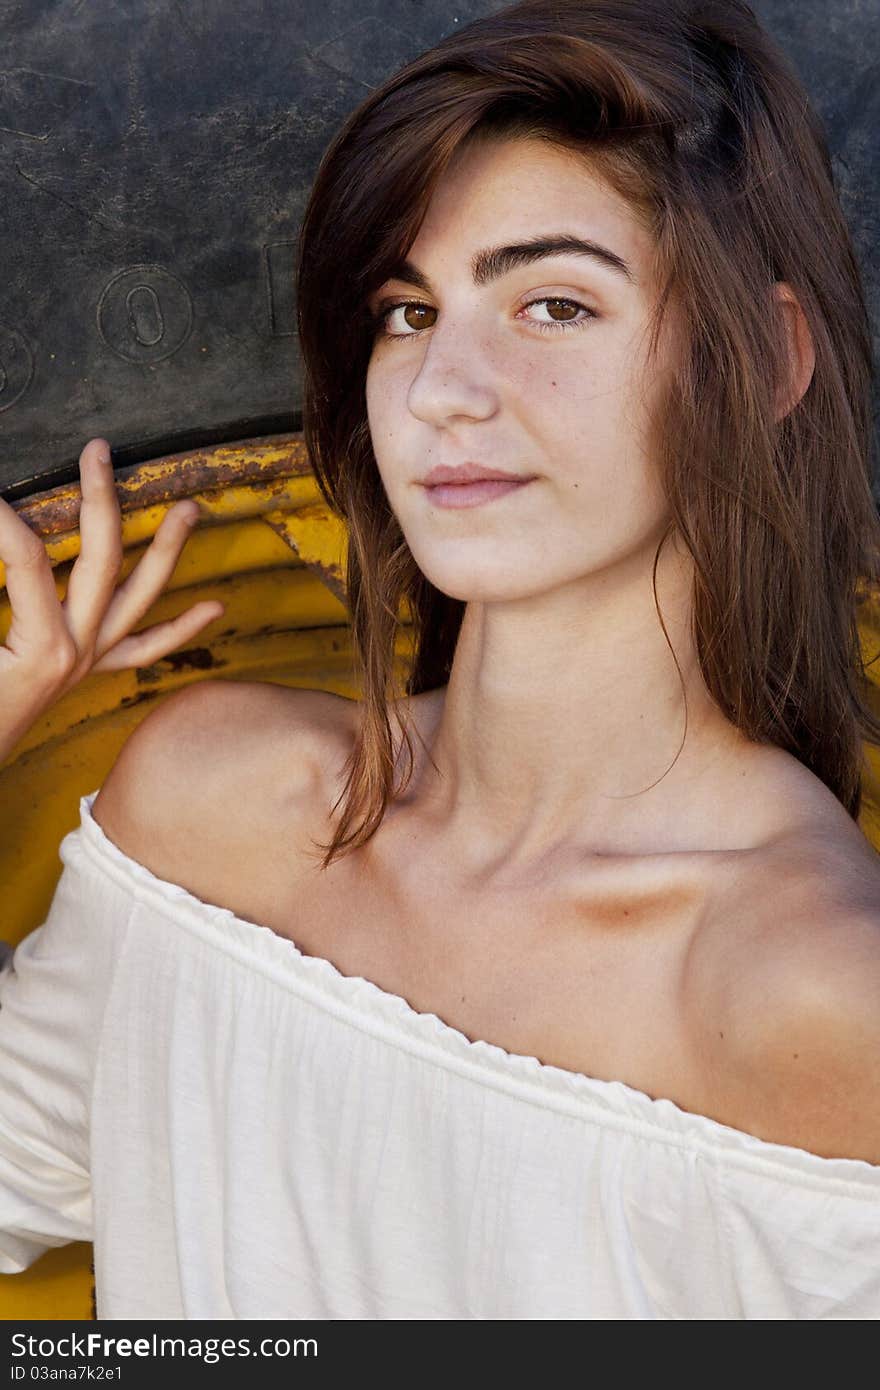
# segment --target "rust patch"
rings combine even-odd
[[[121,707],[128,707],[138,704],[142,702],[156,699],[162,692],[157,690],[147,690],[136,694],[122,697],[119,703]]]
[[[348,603],[347,591],[335,568],[316,561],[308,563],[308,568],[315,572],[318,577],[342,604],[347,607]]]
[[[344,606],[348,607],[348,596],[344,581],[338,570],[332,566],[315,559],[304,558],[286,527],[265,514],[261,520],[272,529],[297,556],[304,567],[314,574]],[[319,516],[324,514],[318,509],[314,509]]]
[[[221,491],[232,485],[264,484],[272,480],[308,475],[312,472],[302,433],[296,433],[187,451],[119,469],[114,478],[122,514],[159,504],[173,503],[200,492]],[[79,482],[65,484],[10,503],[41,536],[49,537],[77,530],[81,497]]]
[[[138,684],[153,684],[162,680],[170,673],[189,669],[198,670],[207,670],[219,668],[228,664],[227,660],[219,658],[207,647],[196,647],[170,653],[162,658],[160,662],[143,668],[139,667],[134,668]]]

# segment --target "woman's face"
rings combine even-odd
[[[391,310],[377,328],[365,386],[373,448],[387,496],[419,568],[440,591],[464,600],[493,601],[526,597],[602,573],[607,580],[652,560],[669,515],[646,430],[651,406],[663,382],[646,368],[646,329],[654,288],[648,281],[651,248],[648,236],[626,204],[574,154],[529,137],[479,143],[461,151],[438,185],[404,268],[369,297],[370,311]],[[432,468],[469,463],[505,471],[529,482],[473,506],[444,506],[423,482]],[[501,249],[559,236],[597,243],[627,268],[572,249],[536,257]]]

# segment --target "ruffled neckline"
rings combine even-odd
[[[415,1010],[404,997],[385,990],[363,976],[345,975],[327,958],[303,953],[292,939],[235,914],[231,909],[204,901],[180,885],[162,879],[116,846],[91,813],[99,788],[79,798],[80,826],[63,838],[61,854],[66,863],[75,844],[121,885],[165,908],[165,913],[227,954],[259,968],[372,1033],[381,1035],[438,1063],[549,1108],[587,1118],[681,1148],[695,1149],[789,1183],[880,1201],[880,1167],[858,1158],[829,1158],[795,1147],[764,1140],[699,1113],[684,1110],[669,1098],[656,1098],[622,1081],[597,1078],[542,1062],[535,1056],[512,1052],[486,1040],[473,1040],[434,1013]]]

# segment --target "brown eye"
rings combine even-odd
[[[544,297],[529,302],[523,306],[523,310],[544,309],[549,315],[549,319],[532,318],[527,320],[540,331],[564,330],[569,327],[577,330],[598,316],[595,312],[578,301],[561,297]],[[574,316],[581,313],[585,316],[579,319]]]
[[[566,313],[573,317],[577,312],[577,307],[570,301],[563,299],[548,299],[544,301],[547,305],[552,317],[560,321],[556,311],[561,309],[563,316],[562,321],[566,321],[565,317]]]
[[[431,322],[426,321],[426,315],[436,314],[436,310],[431,306],[418,301],[404,301],[388,306],[378,312],[374,320],[375,329],[386,337],[399,338],[416,336],[420,330],[431,326]],[[414,332],[406,332],[406,328],[412,329]],[[395,320],[394,316],[399,314],[401,317]]]
[[[404,310],[403,319],[410,328],[420,329],[430,325],[426,320],[426,316],[436,313],[433,307],[418,303],[411,303],[401,306]]]

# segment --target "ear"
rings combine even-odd
[[[801,399],[811,381],[815,364],[815,351],[809,327],[796,295],[786,282],[776,282],[773,287],[774,300],[778,311],[782,316],[787,352],[787,381],[776,395],[777,422],[786,416]]]

